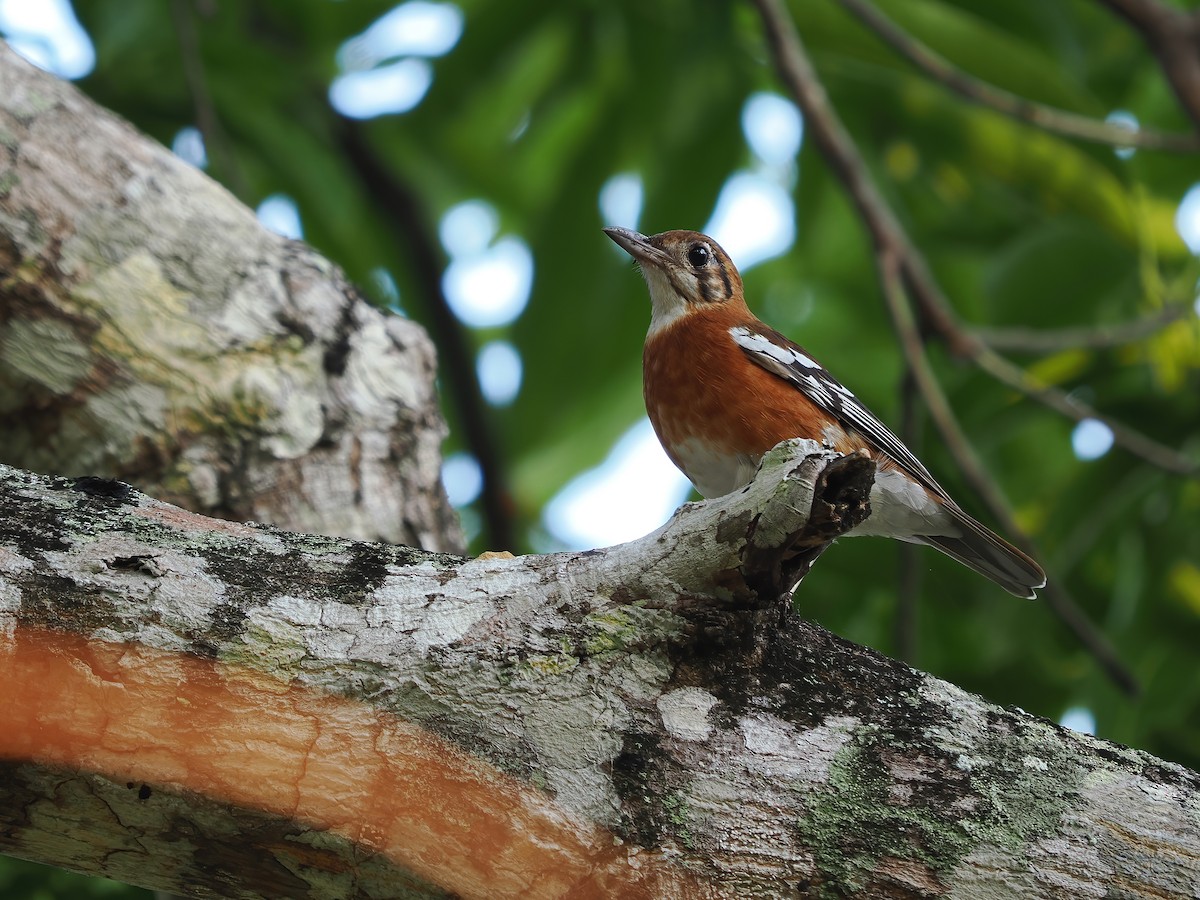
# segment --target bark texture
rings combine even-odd
[[[455,551],[464,547],[459,526],[441,488],[439,445],[445,433],[433,386],[435,361],[432,345],[418,325],[365,304],[338,270],[307,247],[268,232],[224,189],[66,84],[24,62],[0,42],[0,460],[35,471],[118,477],[189,509],[239,521],[261,520],[292,529]]]
[[[784,613],[777,600],[790,583],[788,561],[860,520],[872,466],[798,441],[771,452],[754,484],[733,496],[683,507],[663,529],[630,544],[586,553],[471,560],[205,520],[107,482],[51,480],[9,470],[0,480],[1,681],[21,688],[0,725],[0,844],[7,852],[205,896],[1055,897],[1194,897],[1200,889],[1200,776],[1175,765],[983,700]]]

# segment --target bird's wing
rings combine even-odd
[[[952,502],[945,490],[940,487],[926,468],[893,432],[889,429],[846,388],[797,345],[779,333],[764,326],[737,325],[729,330],[730,335],[753,363],[791,383],[820,408],[862,436],[869,446],[884,453],[917,478],[944,500]]]

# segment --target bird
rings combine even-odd
[[[866,453],[877,465],[870,497],[871,515],[845,536],[879,535],[933,547],[1019,597],[1033,599],[1047,579],[1039,563],[968,515],[935,480],[926,467],[892,431],[806,350],[758,319],[746,305],[742,279],[732,260],[713,238],[695,231],[674,230],[648,236],[627,228],[607,227],[602,230],[638,263],[650,293],[651,317],[643,352],[643,391],[648,416],[667,455],[706,499],[727,494],[750,483],[765,452],[787,438],[808,438],[842,454]]]

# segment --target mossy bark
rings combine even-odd
[[[0,485],[0,633],[5,634],[3,680],[33,700],[0,723],[0,809],[7,811],[0,843],[8,852],[200,895],[297,896],[295,878],[310,878],[310,896],[607,896],[682,897],[1193,896],[1200,882],[1200,778],[1183,768],[988,702],[786,614],[784,581],[765,589],[762,566],[855,521],[855,489],[844,478],[824,479],[832,454],[799,441],[773,451],[752,487],[734,496],[684,507],[663,529],[631,544],[586,553],[472,560],[203,519],[110,483],[53,481],[7,470]],[[238,820],[253,823],[242,837],[258,854],[221,850]],[[168,828],[189,838],[172,844],[129,836]],[[42,690],[41,665],[63,682],[61,690]],[[364,858],[374,867],[362,882],[346,880]],[[815,505],[825,513],[814,536],[807,514]],[[44,640],[47,633],[79,640],[75,648]]]
[[[366,304],[336,268],[305,246],[270,233],[222,187],[81,95],[74,87],[28,65],[0,43],[0,461],[41,472],[120,477],[157,496],[198,511],[240,521],[266,521],[288,528],[455,551],[463,548],[462,532],[441,488],[439,446],[445,432],[434,389],[435,353],[422,328]]]

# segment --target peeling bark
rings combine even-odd
[[[829,519],[852,526],[869,469],[822,480],[833,454],[795,441],[771,452],[754,484],[730,497],[684,506],[664,528],[631,544],[583,553],[471,560],[204,519],[107,482],[50,480],[7,469],[0,481],[0,677],[23,701],[0,704],[0,846],[7,852],[200,896],[891,897],[1193,897],[1200,889],[1200,776],[1178,766],[985,701],[781,612],[778,582],[761,581],[761,567],[830,538]]]
[[[0,460],[35,471],[116,476],[171,502],[224,519],[269,521],[287,528],[456,551],[465,545],[441,486],[439,446],[445,432],[433,387],[435,361],[432,345],[418,325],[365,304],[337,269],[304,245],[267,232],[229,192],[66,84],[20,60],[0,42]]]

